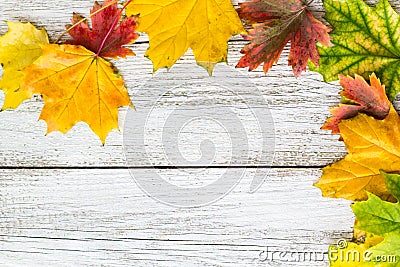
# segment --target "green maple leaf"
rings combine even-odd
[[[372,262],[375,262],[374,266],[387,266],[396,267],[400,266],[400,236],[396,234],[391,234],[384,238],[383,242],[368,250],[372,254],[368,255]],[[381,262],[381,265],[376,265],[379,258]]]
[[[325,19],[332,25],[334,29],[331,34],[333,47],[324,47],[320,44],[318,48],[320,56],[320,66],[318,67],[310,63],[310,68],[315,71],[320,72],[323,76],[325,81],[331,81],[338,80],[338,74],[351,75],[358,74],[366,78],[374,72],[381,78],[382,83],[386,85],[386,92],[390,100],[395,99],[396,94],[400,92],[400,16],[396,13],[387,0],[382,0],[374,7],[370,7],[362,0],[325,0],[324,3],[326,14]]]
[[[383,201],[378,197],[369,193],[368,196],[368,200],[356,203],[351,206],[358,220],[357,228],[377,235],[400,234],[400,202],[394,203]],[[397,200],[400,200],[400,175],[396,174],[391,174],[381,173],[385,178],[387,188]]]
[[[364,243],[359,244],[350,242],[345,246],[339,247],[336,245],[330,246],[328,254],[330,258],[331,266],[367,266],[396,267],[400,266],[400,202],[394,203],[384,201],[375,195],[368,193],[369,199],[366,201],[359,202],[352,205],[352,208],[358,220],[356,227],[361,230],[368,232]],[[400,201],[400,174],[389,174],[382,172],[386,182],[386,186],[393,196]],[[351,259],[340,257],[344,255],[353,255]]]

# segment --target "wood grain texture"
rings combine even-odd
[[[266,97],[274,121],[275,131],[275,155],[274,166],[319,166],[331,163],[344,155],[345,149],[343,144],[337,141],[339,136],[333,136],[328,132],[319,129],[328,115],[329,106],[335,105],[338,100],[338,86],[325,84],[314,73],[298,79],[293,78],[290,69],[286,70],[287,78],[273,77],[279,73],[279,66],[277,70],[273,70],[267,78],[260,73],[249,74],[249,80],[255,84]],[[122,144],[122,134],[115,132],[111,133],[106,142],[106,146],[102,147],[97,137],[83,124],[77,126],[65,136],[58,133],[53,133],[45,137],[46,123],[37,121],[42,105],[41,101],[32,100],[25,103],[15,111],[6,111],[0,114],[0,133],[8,139],[0,139],[2,166],[125,166],[125,161]],[[186,109],[188,113],[210,109],[215,101],[222,105],[231,101],[230,105],[237,105],[237,102],[232,103],[229,96],[224,96],[221,91],[210,90],[203,88],[192,90],[193,86],[189,85],[189,90],[181,89],[178,95],[172,95],[167,98],[163,98],[165,109],[159,108],[160,114],[165,113],[169,107],[180,105],[180,109]],[[128,88],[132,88],[132,98],[140,113],[141,107],[146,105],[148,99],[153,99],[157,97],[149,89],[148,94],[135,95],[134,88],[138,88],[143,81],[139,76],[141,68],[146,61],[139,63],[133,60],[130,65],[124,62],[117,64],[127,81]],[[149,138],[155,140],[147,146],[150,151],[159,151],[163,145],[155,131],[148,133]],[[261,100],[249,92],[249,98],[252,104],[260,109],[269,109],[265,106],[256,103]],[[196,76],[192,73],[184,74],[199,81],[208,79],[207,74],[200,69],[196,69],[196,73],[200,71],[203,76]],[[263,165],[265,162],[254,159],[244,163]],[[216,160],[213,164],[218,165],[226,164],[225,159]],[[176,86],[173,80],[165,83],[172,88]],[[188,69],[193,69],[192,61],[187,65],[180,63]],[[225,140],[217,135],[216,143],[223,143]],[[172,76],[178,75],[176,68],[170,72]],[[145,161],[138,160],[136,164],[140,166],[144,165]],[[178,155],[170,155],[173,163]],[[168,165],[168,162],[160,160],[159,164]],[[123,111],[120,116],[122,125],[124,117]],[[244,162],[234,162],[231,164],[241,164]],[[232,71],[226,73],[232,75]]]
[[[274,120],[275,136],[275,155],[271,170],[265,182],[255,194],[249,194],[250,175],[244,177],[238,186],[222,200],[206,207],[187,209],[170,207],[153,200],[140,190],[126,168],[122,134],[118,132],[111,133],[104,147],[86,125],[80,124],[66,135],[55,133],[45,136],[46,123],[37,121],[43,103],[39,96],[27,101],[16,110],[0,112],[0,266],[276,266],[326,266],[326,261],[312,261],[288,262],[281,260],[261,262],[259,254],[268,248],[274,251],[309,252],[325,253],[329,244],[342,237],[350,237],[354,219],[347,201],[322,198],[319,190],[311,186],[321,174],[319,167],[341,159],[345,153],[344,145],[334,136],[320,129],[331,108],[339,103],[339,86],[335,83],[324,83],[320,74],[308,72],[296,79],[287,65],[288,47],[277,64],[266,76],[260,69],[252,72],[233,70],[244,43],[238,35],[229,42],[229,68],[220,63],[215,70],[215,75],[239,84],[246,77],[257,87],[265,99],[250,90],[243,93],[255,110],[266,110],[265,100]],[[138,56],[114,63],[121,71],[132,99],[139,111],[157,97],[157,90],[142,91],[160,77],[168,77],[162,85],[171,91],[158,102],[158,114],[162,115],[172,106],[191,113],[212,109],[215,104],[233,106],[240,105],[240,101],[227,93],[223,86],[215,88],[200,85],[216,82],[197,66],[190,51],[166,75],[164,70],[153,76],[151,62],[143,57],[149,42],[144,34],[132,48]],[[0,4],[0,35],[7,31],[4,21],[29,21],[40,27],[45,26],[52,41],[56,40],[70,20],[72,11],[87,15],[93,3],[87,0],[56,1],[22,0],[2,0]],[[148,133],[150,141],[146,148],[154,163],[149,165],[144,150],[129,152],[138,159],[133,165],[143,167],[143,174],[152,173],[151,165],[167,167],[159,170],[169,179],[184,183],[186,176],[171,168],[180,156],[178,152],[170,154],[168,162],[161,153],[162,145],[156,130]],[[271,164],[254,156],[244,161],[232,161],[224,157],[217,157],[211,164],[222,167]],[[213,180],[217,172],[225,172],[223,167],[204,170],[202,183]],[[323,15],[322,1],[316,0],[311,7],[320,19]],[[182,146],[192,153],[198,153],[191,143],[183,141]],[[225,143],[225,139],[217,133],[212,140],[216,143]],[[400,12],[400,1],[390,0],[396,10]],[[124,110],[121,110],[121,126],[124,122]]]
[[[246,175],[239,185],[227,196],[213,205],[194,209],[178,209],[156,202],[139,190],[127,170],[38,170],[4,170],[0,172],[1,177],[0,192],[1,197],[0,252],[3,267],[17,264],[33,266],[79,266],[83,265],[128,266],[175,266],[179,264],[191,266],[265,266],[271,263],[259,261],[259,253],[269,247],[276,250],[325,252],[329,243],[343,236],[349,237],[353,220],[348,201],[321,199],[319,190],[311,185],[321,171],[317,169],[285,169],[271,171],[265,184],[254,194],[247,193],[250,180]],[[276,261],[276,266],[323,266],[324,262],[313,262],[287,263]],[[175,170],[163,170],[165,175],[177,179]],[[211,170],[208,179],[215,179]]]

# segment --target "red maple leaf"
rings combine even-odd
[[[319,56],[316,45],[316,41],[326,46],[331,46],[330,37],[328,33],[331,30],[314,17],[308,8],[308,4],[303,4],[302,0],[254,0],[251,2],[241,3],[238,10],[239,16],[249,24],[253,24],[253,29],[249,30],[249,34],[243,37],[251,43],[242,48],[241,54],[245,54],[236,66],[240,68],[249,67],[250,71],[255,69],[264,62],[263,68],[265,73],[277,62],[284,48],[289,41],[291,42],[291,48],[288,63],[292,66],[294,74],[297,77],[305,70],[309,59],[318,66]]]
[[[327,119],[326,123],[320,128],[326,130],[331,130],[333,134],[339,133],[339,129],[338,125],[340,121],[354,117],[360,112],[381,120],[385,118],[389,114],[391,103],[388,99],[385,92],[385,86],[381,84],[379,79],[373,73],[370,77],[370,85],[360,76],[357,75],[353,78],[349,76],[339,75],[340,83],[344,90],[339,93],[344,99],[344,104],[341,104],[330,111],[333,116]]]
[[[120,19],[122,10],[117,7],[117,3],[114,3],[95,14],[91,16],[91,22],[92,30],[89,26],[86,20],[73,27],[69,25],[66,26],[69,33],[73,38],[73,40],[67,40],[66,44],[81,45],[93,52],[103,57],[113,58],[131,56],[136,55],[129,49],[121,46],[132,43],[140,36],[135,32],[137,23],[138,16],[132,16],[128,18]],[[105,0],[102,6],[96,1],[92,10],[91,11],[91,15],[103,7],[115,1],[111,0]],[[72,22],[74,24],[78,23],[83,18],[74,12]],[[101,46],[104,40],[105,40],[100,52],[98,53]],[[115,23],[115,20],[120,20],[118,24]],[[110,35],[108,34],[111,29]]]

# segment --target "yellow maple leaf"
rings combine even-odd
[[[0,87],[5,93],[5,99],[2,110],[13,108],[17,108],[23,101],[32,97],[32,94],[28,91],[19,89],[24,79],[24,75],[22,70],[34,62],[42,53],[41,45],[49,42],[47,34],[45,30],[37,30],[31,23],[7,22],[9,29],[7,33],[0,37],[0,62],[3,67],[3,75],[0,81]]]
[[[193,50],[197,63],[208,70],[210,76],[216,63],[227,61],[228,40],[233,34],[245,33],[241,22],[234,8],[229,0],[159,0],[155,1],[143,0],[135,0],[128,6],[127,11],[128,16],[140,13],[138,32],[139,31],[149,34],[150,46],[145,55],[152,60],[154,67],[154,71],[164,67],[170,68],[190,47]]]
[[[380,174],[380,170],[388,173],[400,171],[400,119],[395,109],[391,106],[388,116],[383,120],[379,120],[364,114],[360,114],[353,118],[342,121],[339,125],[340,132],[348,150],[348,155],[343,159],[338,162],[324,168],[322,177],[315,185],[322,190],[323,196],[353,200],[363,200],[367,199],[367,191],[379,196],[384,199],[391,199],[391,195],[386,187],[384,177]]]
[[[42,94],[45,104],[39,119],[45,120],[48,126],[47,134],[53,131],[67,132],[78,122],[86,122],[99,137],[104,144],[106,137],[111,130],[118,129],[118,107],[132,105],[123,81],[116,68],[110,63],[81,46],[48,44],[43,46],[43,54],[31,65],[24,70],[26,76],[23,88],[34,94]]]

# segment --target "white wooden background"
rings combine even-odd
[[[250,73],[244,72],[267,98],[275,122],[276,142],[276,154],[267,180],[255,194],[248,194],[250,180],[245,177],[229,195],[214,204],[199,208],[174,208],[155,201],[140,190],[131,177],[126,167],[122,144],[122,134],[118,132],[111,133],[104,147],[85,125],[79,125],[65,136],[55,133],[45,136],[45,122],[37,121],[43,102],[38,98],[30,99],[16,110],[1,112],[0,120],[0,266],[253,266],[325,266],[327,262],[261,262],[258,255],[268,247],[275,251],[326,252],[329,244],[341,237],[350,237],[354,219],[347,201],[322,198],[320,191],[311,185],[321,176],[320,167],[342,158],[345,154],[344,145],[327,132],[319,130],[331,108],[339,102],[339,85],[323,83],[320,74],[308,72],[296,79],[287,65],[288,49],[286,49],[280,61],[266,76],[259,70]],[[45,26],[53,42],[58,36],[74,11],[87,15],[93,3],[87,0],[50,1],[30,0],[1,0],[0,5],[0,34],[8,31],[4,21],[29,21],[38,26]],[[152,64],[143,55],[148,45],[146,36],[142,36],[132,48],[139,56],[116,62],[125,80],[134,104],[146,103],[146,96],[135,99],[135,89],[152,77]],[[239,58],[244,42],[233,38],[229,48],[229,66],[233,67]],[[194,104],[211,105],[207,100],[223,96],[205,92],[192,95],[188,91],[181,94],[196,98]],[[179,73],[179,65],[192,70],[195,63],[190,52],[170,71]],[[208,80],[206,71],[202,74],[187,73],[187,79]],[[166,168],[161,171],[171,177],[179,176],[178,170]],[[321,1],[314,1],[313,8],[322,16]],[[179,104],[182,98],[172,95],[169,104]],[[245,165],[261,165],[265,162],[255,160]],[[392,0],[396,10],[400,10],[400,1]],[[227,163],[221,160],[215,166],[224,167]],[[224,68],[217,67],[215,71],[223,74]],[[152,169],[138,161],[137,166]],[[213,179],[211,171],[208,179]],[[174,84],[173,80],[166,83]]]

